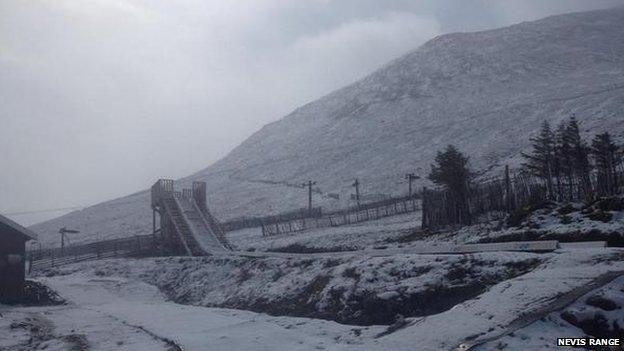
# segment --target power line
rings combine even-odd
[[[20,211],[14,212],[4,213],[5,216],[13,216],[22,215],[33,214],[51,212],[57,212],[67,210],[81,209],[85,207],[83,206],[75,206],[71,207],[56,208],[46,209],[35,210],[25,211]]]
[[[69,210],[84,209],[91,206],[76,206],[66,207],[54,208],[34,210],[27,210],[11,212],[0,212],[2,214],[6,216],[17,215],[21,215],[41,213],[52,212],[56,212]],[[113,203],[107,203],[115,200],[111,200],[109,201],[100,203],[99,205],[106,203],[108,207],[113,206],[119,206],[123,205],[136,203],[136,201],[128,201]]]

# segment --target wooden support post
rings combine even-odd
[[[412,190],[412,184],[413,180],[420,179],[420,177],[415,175],[414,173],[407,173],[404,178],[408,180],[408,197],[410,197],[411,198],[413,193]]]
[[[356,191],[356,199],[357,205],[359,208],[360,204],[360,199],[359,184],[360,184],[358,179],[356,178],[352,186],[354,186]]]
[[[428,223],[427,219],[428,215],[427,210],[427,188],[423,186],[422,195],[422,204],[421,225],[421,229],[427,229],[429,224]]]
[[[308,189],[308,216],[311,217],[313,216],[312,199],[312,186],[316,184],[316,181],[309,180],[307,183],[303,183],[302,186],[304,189],[307,185]]]
[[[512,210],[513,210],[511,190],[509,167],[507,164],[505,167],[505,187],[506,205],[506,209],[509,214]]]

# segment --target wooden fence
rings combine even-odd
[[[261,227],[263,223],[270,223],[308,218],[318,218],[322,216],[322,207],[314,207],[311,212],[306,208],[296,210],[282,213],[275,215],[259,217],[244,217],[221,223],[221,225],[226,232],[247,228]]]
[[[525,174],[517,174],[511,177],[507,169],[504,177],[480,183],[473,183],[467,186],[464,194],[459,195],[447,190],[423,190],[423,204],[422,227],[432,229],[452,225],[469,225],[511,213],[517,209],[547,201],[569,202],[574,201],[592,201],[598,197],[619,194],[624,192],[624,171],[617,171],[606,187],[599,175],[591,174],[584,178],[554,179],[548,180]]]
[[[267,223],[262,223],[262,236],[269,236],[295,232],[317,228],[332,227],[351,224],[372,220],[376,220],[385,217],[414,212],[420,210],[420,199],[413,197],[394,198],[366,204],[324,214],[319,217],[276,221]]]
[[[30,261],[30,269],[48,268],[64,264],[89,260],[117,257],[133,257],[154,255],[160,252],[160,247],[156,236],[152,235],[141,235],[132,237],[102,241],[79,245],[70,246],[63,248],[41,249],[29,250],[27,253],[28,261]]]

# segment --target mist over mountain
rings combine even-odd
[[[417,49],[393,61],[359,81],[303,106],[276,122],[266,125],[219,161],[182,181],[202,180],[207,182],[208,202],[213,213],[222,220],[244,216],[269,214],[306,206],[307,194],[299,185],[309,179],[317,181],[314,203],[328,208],[346,206],[354,178],[359,178],[363,193],[403,194],[408,190],[403,177],[406,172],[414,172],[425,177],[436,151],[451,143],[471,157],[471,167],[485,175],[496,175],[506,164],[516,168],[520,162],[520,153],[529,147],[529,138],[537,132],[542,121],[548,120],[555,125],[575,114],[586,136],[609,130],[620,143],[624,138],[624,7],[612,9],[560,15],[488,31],[442,35],[431,40]],[[56,244],[58,227],[66,226],[84,233],[73,240],[82,241],[151,233],[151,215],[148,192],[138,193],[103,203],[31,227],[40,234],[43,245]],[[340,194],[340,200],[329,198],[328,193]],[[199,150],[190,150],[184,157],[192,157]]]

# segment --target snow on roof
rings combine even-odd
[[[0,214],[0,225],[3,225],[10,228],[27,237],[30,239],[36,240],[37,239],[37,235],[33,232],[8,218]]]

